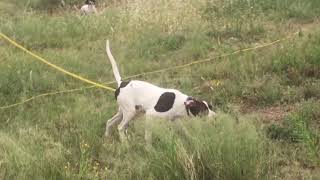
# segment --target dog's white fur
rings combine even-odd
[[[85,4],[81,7],[80,11],[82,15],[96,14],[97,12],[95,5],[92,3],[88,4]]]
[[[169,119],[174,119],[178,117],[188,116],[185,105],[189,96],[186,95],[177,90],[173,89],[165,89],[154,85],[144,81],[132,80],[124,88],[120,88],[120,92],[117,98],[119,109],[116,115],[107,121],[105,135],[108,137],[111,126],[116,122],[121,121],[118,126],[118,130],[122,141],[125,137],[124,132],[128,126],[129,121],[133,119],[137,112],[136,107],[137,105],[145,112],[147,124],[152,119],[148,117],[157,117]],[[175,98],[173,106],[171,109],[165,112],[157,112],[154,108],[158,101],[160,96],[166,92],[172,92],[175,94]],[[111,53],[109,45],[109,41],[107,39],[106,47],[106,51],[112,66],[114,76],[119,88],[121,83],[121,77],[117,66],[113,56]],[[146,128],[145,137],[147,142],[151,140],[151,133]],[[208,104],[203,101],[207,106],[209,111],[208,116],[213,116],[215,113],[209,109]]]

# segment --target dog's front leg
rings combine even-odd
[[[147,148],[151,148],[152,146],[152,121],[151,117],[150,117],[147,115],[146,114],[145,121],[145,138],[146,146]]]
[[[113,125],[117,122],[121,120],[123,117],[122,113],[120,108],[119,107],[117,114],[115,114],[112,118],[107,121],[106,126],[105,136],[108,137],[110,134],[110,130]]]

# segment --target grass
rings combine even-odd
[[[308,166],[319,166],[319,152],[320,148],[319,124],[318,119],[319,121],[319,102],[309,101],[302,104],[298,111],[290,114],[283,122],[282,126],[274,125],[268,127],[267,131],[270,137],[277,140],[286,142],[291,144],[295,144],[296,148],[301,149],[297,152],[299,160],[300,158],[304,164]]]
[[[191,1],[152,1],[142,0],[123,2],[99,1],[98,8],[100,12],[97,16],[80,17],[72,8],[74,4],[79,5],[79,0],[66,1],[66,8],[47,1],[32,0],[27,2],[5,0],[0,2],[0,31],[15,39],[26,47],[56,64],[84,77],[100,82],[113,81],[113,75],[104,51],[106,38],[110,39],[113,53],[119,65],[123,77],[152,70],[165,68],[223,54],[273,41],[303,29],[299,36],[270,47],[217,59],[211,62],[168,72],[143,76],[139,79],[150,81],[160,86],[179,89],[187,94],[212,101],[219,115],[212,119],[183,119],[177,122],[155,121],[153,148],[147,151],[144,142],[144,124],[142,118],[129,125],[129,144],[121,144],[115,129],[110,139],[104,139],[105,122],[116,110],[116,104],[112,93],[97,88],[59,95],[39,98],[23,105],[0,111],[0,179],[299,179],[319,179],[319,139],[320,37],[318,18],[320,10],[319,0],[275,0]],[[0,106],[11,104],[42,93],[81,87],[85,84],[62,74],[36,61],[31,57],[1,40],[0,53]],[[251,109],[261,109],[285,105],[293,108],[280,121],[274,122]]]
[[[209,178],[236,179],[267,178],[268,173],[272,173],[272,165],[273,161],[269,159],[273,155],[272,148],[267,148],[267,140],[260,135],[252,124],[242,120],[238,125],[232,117],[226,115],[222,115],[214,121],[187,121],[175,124],[169,123],[158,123],[154,129],[156,136],[153,149],[149,152],[143,152],[146,156],[147,160],[143,158],[133,162],[138,163],[132,167],[139,167],[139,169],[134,171],[134,175],[140,170],[139,164],[145,164],[147,161],[146,167],[141,169],[141,177],[136,177],[139,179],[145,177],[160,179],[196,179]],[[139,157],[142,155],[133,155],[129,150],[128,156]],[[131,174],[124,179],[135,179]],[[128,169],[132,166],[130,162]],[[146,170],[147,166],[151,169]]]

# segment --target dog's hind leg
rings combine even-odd
[[[123,115],[121,109],[119,108],[117,113],[110,119],[107,121],[106,126],[105,136],[108,137],[110,134],[110,130],[113,125],[117,122],[121,120],[123,117]]]
[[[135,111],[133,110],[131,111],[124,111],[123,114],[123,118],[121,122],[118,126],[118,129],[121,142],[124,142],[126,138],[125,131],[127,129],[129,121],[133,119],[135,115]]]

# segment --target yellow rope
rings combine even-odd
[[[17,103],[1,107],[0,108],[1,109],[8,109],[16,106],[21,105],[28,102],[41,97],[53,95],[65,93],[69,93],[82,90],[89,88],[87,87],[82,88],[84,87],[80,88],[68,90],[53,92],[46,93],[35,96],[32,97]],[[92,87],[96,87],[94,86],[89,86]]]
[[[204,63],[217,59],[226,57],[243,52],[250,51],[262,48],[273,45],[280,42],[293,37],[299,33],[300,32],[298,32],[291,34],[291,35],[281,39],[279,39],[275,41],[261,45],[249,48],[237,50],[231,53],[225,54],[218,56],[201,60],[191,62],[191,63],[184,64],[162,69],[157,70],[153,71],[146,72],[134,75],[123,78],[124,79],[128,79],[144,75],[158,73],[171,70],[185,68],[185,67],[197,64]]]
[[[93,86],[82,87],[74,89],[58,91],[45,93],[39,95],[33,96],[20,102],[9,105],[4,106],[0,107],[1,110],[7,109],[20,105],[24,104],[28,102],[42,97],[54,95],[60,94],[69,93],[80,91],[82,91],[86,89],[89,89],[97,87],[95,85],[91,85]],[[107,83],[105,84],[111,84],[115,82],[116,81]]]
[[[105,86],[101,84],[97,83],[70,72],[56,65],[51,63],[43,58],[28,50],[11,39],[7,36],[0,32],[0,36],[4,39],[6,40],[18,48],[22,50],[28,54],[32,56],[43,63],[59,71],[72,77],[87,83],[93,85],[97,87],[103,88],[110,91],[115,91],[115,89],[110,87]]]
[[[231,53],[227,54],[225,54],[211,58],[209,58],[192,62],[187,64],[179,65],[173,67],[161,69],[153,71],[146,72],[134,75],[129,76],[122,79],[128,79],[133,78],[144,75],[158,73],[175,69],[183,68],[189,66],[197,64],[204,63],[220,58],[226,57],[243,52],[251,51],[254,50],[270,46],[285,40],[293,37],[299,33],[300,32],[298,32],[291,34],[291,35],[281,39],[279,39],[275,41],[261,45],[249,48],[237,50]],[[69,93],[79,91],[96,87],[94,84],[93,86],[89,86],[75,89],[60,91],[47,93],[38,95],[17,103],[11,105],[0,107],[0,109],[6,109],[20,105],[28,102],[37,98],[53,95],[65,93]],[[114,83],[115,83],[115,81],[111,81],[112,82],[103,83],[107,85]]]

